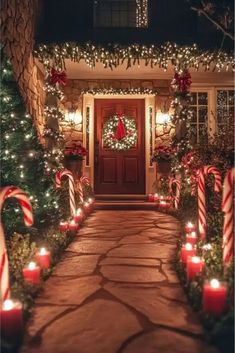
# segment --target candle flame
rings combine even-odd
[[[46,255],[47,252],[45,248],[43,246],[40,250],[39,254],[42,255]]]
[[[192,222],[188,222],[187,225],[188,228],[193,228],[194,224],[193,226]]]
[[[13,309],[14,305],[12,300],[10,299],[8,299],[4,301],[2,307],[2,309],[7,311]]]
[[[197,236],[196,232],[194,231],[190,233],[190,236],[195,237]]]
[[[220,284],[220,282],[216,279],[212,279],[210,282],[211,287],[217,289],[215,288],[219,288]]]
[[[185,249],[188,250],[192,250],[193,248],[192,244],[190,243],[186,243],[185,245]]]
[[[36,263],[34,262],[30,262],[28,266],[29,270],[34,270],[36,267]]]
[[[85,207],[88,207],[90,205],[88,204],[90,203],[86,202],[84,204]]]
[[[197,256],[194,256],[191,258],[193,263],[200,263],[201,262],[201,258]]]
[[[71,220],[70,223],[70,225],[75,225],[77,223],[73,220]]]
[[[88,200],[89,203],[92,203],[94,201],[92,200],[94,199],[90,198]]]

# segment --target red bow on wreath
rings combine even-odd
[[[66,84],[67,77],[65,71],[59,71],[53,68],[51,70],[50,82],[55,85],[56,83],[64,85]]]
[[[182,93],[187,93],[189,90],[192,82],[191,80],[191,76],[189,72],[187,71],[182,74],[175,73],[174,78],[174,85],[176,85],[178,90]]]
[[[121,113],[117,113],[118,118],[118,122],[115,134],[115,138],[119,141],[123,139],[126,135],[125,126],[123,122],[122,115]]]

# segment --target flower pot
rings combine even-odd
[[[83,160],[81,159],[76,158],[72,158],[68,156],[66,156],[64,160],[64,164],[65,168],[66,168],[71,171],[75,180],[80,178],[82,175],[82,164]]]
[[[163,160],[164,161],[158,161],[157,164],[157,173],[159,173],[163,175],[169,175],[171,171],[171,161],[167,161]]]

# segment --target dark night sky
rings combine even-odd
[[[194,11],[190,10],[186,0],[149,0],[149,29],[99,28],[93,28],[93,0],[42,0],[41,5],[41,14],[38,24],[38,29],[36,37],[36,42],[56,42],[73,41],[82,43],[87,42],[95,42],[101,44],[110,43],[110,42],[122,44],[141,43],[147,44],[152,43],[160,44],[168,41],[175,42],[179,44],[190,44],[196,42],[201,48],[219,48],[222,40],[222,34],[201,17],[199,19]],[[232,48],[233,44],[231,40],[226,40],[224,44],[224,48]],[[228,2],[233,3],[231,0],[225,0]]]

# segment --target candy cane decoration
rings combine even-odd
[[[172,177],[169,182],[170,194],[173,199],[174,205],[175,208],[178,209],[179,205],[180,192],[181,186],[181,181],[178,179]],[[174,197],[173,192],[173,191],[172,187],[174,183],[176,186],[176,193]]]
[[[233,256],[234,231],[233,210],[233,191],[235,172],[235,167],[227,172],[224,180],[223,187],[222,210],[224,213],[223,236],[223,259],[224,265],[228,265],[231,263]]]
[[[56,189],[61,187],[61,181],[63,176],[67,176],[69,179],[69,192],[70,210],[72,218],[75,215],[76,211],[75,200],[74,181],[73,175],[72,174],[69,170],[65,169],[58,171],[55,176]]]
[[[206,232],[206,210],[205,189],[205,176],[209,174],[213,174],[215,179],[214,190],[215,192],[219,192],[221,190],[222,186],[221,176],[219,171],[216,167],[210,166],[205,166],[199,170],[198,181],[198,206],[199,228],[199,233],[202,240],[205,236]]]
[[[83,185],[89,186],[90,184],[90,179],[86,176],[82,176],[79,181],[78,188],[79,198],[81,203],[85,202],[84,201],[83,190],[82,184]]]
[[[14,186],[8,186],[0,189],[0,212],[1,212],[4,202],[7,198],[14,197],[17,199],[22,208],[24,222],[26,226],[31,226],[33,223],[33,216],[32,207],[30,202],[26,194],[20,189]],[[3,301],[7,299],[10,295],[9,280],[9,270],[7,254],[4,232],[3,227],[0,221],[0,292],[0,300]]]

